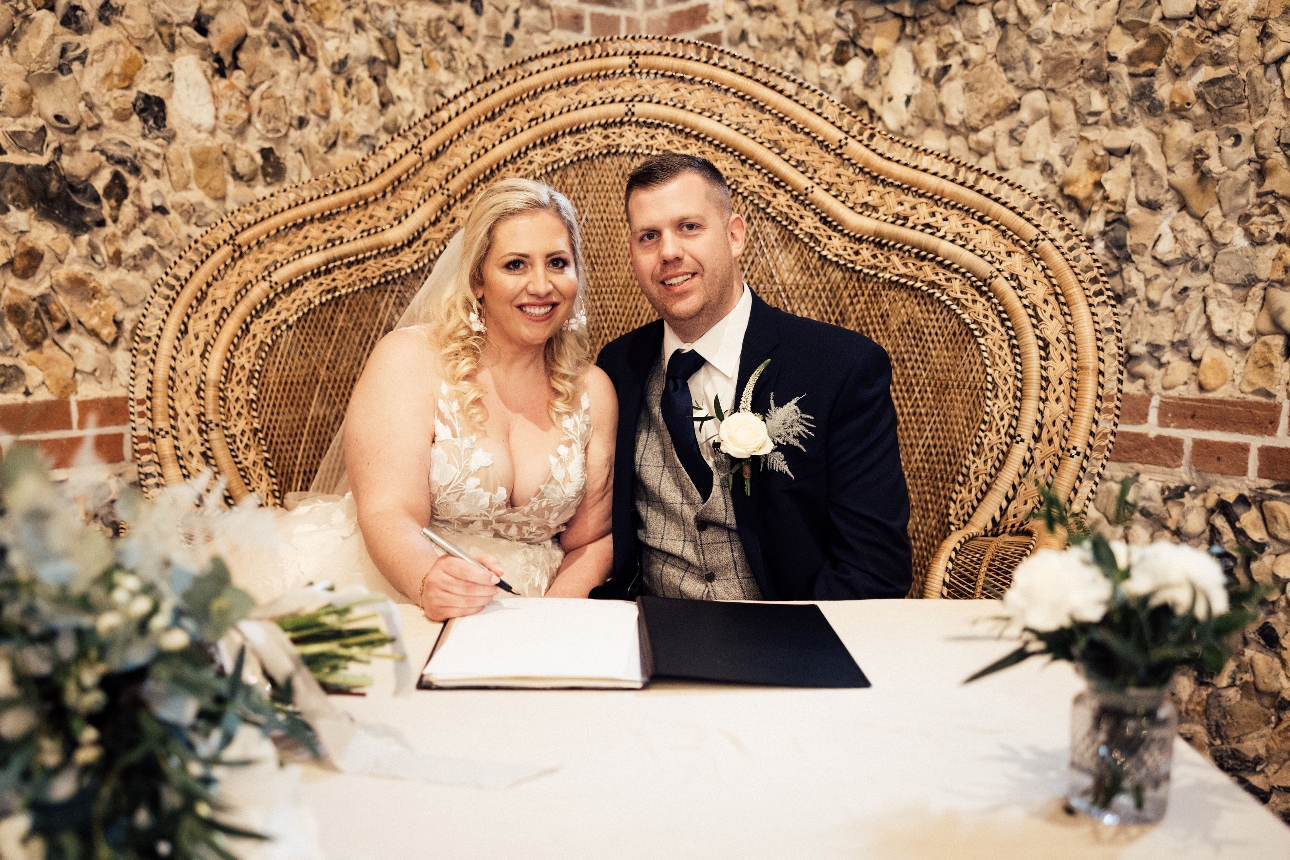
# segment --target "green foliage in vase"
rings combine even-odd
[[[290,735],[309,748],[314,742],[303,722],[286,718],[262,691],[243,682],[242,655],[234,655],[231,671],[222,671],[214,645],[254,605],[251,597],[233,586],[221,560],[196,556],[180,524],[193,513],[193,498],[176,494],[151,504],[129,498],[132,528],[126,535],[112,536],[90,521],[74,487],[53,483],[31,449],[15,446],[0,465],[3,510],[0,514],[0,815],[28,817],[27,854],[62,860],[133,858],[231,858],[225,836],[257,837],[221,821],[217,769],[237,766],[222,753],[243,724]]]
[[[1021,630],[1022,643],[1017,649],[971,676],[969,682],[1037,656],[1076,663],[1096,689],[1113,691],[1165,687],[1178,669],[1187,666],[1217,673],[1232,654],[1231,636],[1255,620],[1257,603],[1267,592],[1259,585],[1244,585],[1225,572],[1213,554],[1182,545],[1159,542],[1144,546],[1129,546],[1092,532],[1048,488],[1040,486],[1041,506],[1034,516],[1051,531],[1067,533],[1069,546],[1064,552],[1041,549],[1019,566],[1003,603],[1013,625]],[[1120,486],[1112,524],[1124,523],[1134,509],[1128,499],[1134,478],[1127,478]]]

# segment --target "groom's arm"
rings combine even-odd
[[[607,375],[618,396],[617,428],[612,493],[612,567],[608,580],[592,589],[590,598],[632,600],[639,589],[636,553],[635,514],[633,488],[634,476],[633,459],[635,422],[640,403],[633,403],[633,390],[629,383],[628,355],[633,336],[638,336],[638,330],[613,341],[602,348],[596,363]]]
[[[907,529],[911,507],[898,448],[896,412],[890,396],[891,364],[883,348],[866,340],[841,387],[829,420],[826,448],[829,528],[825,562],[816,574],[812,599],[904,598],[912,585],[912,555]]]

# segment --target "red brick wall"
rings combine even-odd
[[[100,462],[111,464],[130,460],[129,417],[126,397],[116,397],[31,400],[0,405],[0,445],[6,448],[15,442],[34,443],[52,468],[66,468],[73,464],[79,450],[86,444]]]
[[[715,0],[561,0],[552,5],[554,27],[575,38],[579,36],[593,38],[632,35],[682,36],[722,44],[723,5]]]
[[[1153,471],[1168,471],[1188,483],[1203,476],[1230,476],[1256,484],[1290,481],[1290,438],[1287,434],[1287,402],[1209,397],[1179,397],[1126,392],[1112,460],[1120,463],[1143,466]]]

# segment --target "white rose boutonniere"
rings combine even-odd
[[[813,435],[812,416],[803,413],[797,404],[801,395],[777,408],[772,394],[769,408],[764,416],[752,412],[751,404],[754,387],[770,360],[766,359],[753,373],[746,384],[737,411],[724,414],[719,399],[714,399],[714,409],[719,425],[713,446],[732,459],[728,477],[732,487],[735,474],[742,473],[745,495],[751,495],[751,458],[759,457],[763,466],[793,477],[780,446],[790,445],[806,451],[800,440]],[[712,419],[705,414],[694,419],[699,424]]]
[[[756,414],[749,412],[737,412],[727,416],[720,425],[718,435],[721,450],[734,459],[745,459],[770,453],[774,447],[767,430],[766,423]]]

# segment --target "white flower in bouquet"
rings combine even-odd
[[[734,459],[741,459],[768,454],[772,451],[774,446],[764,421],[754,413],[741,411],[730,414],[721,422],[718,434],[721,451]]]
[[[1012,586],[1004,596],[1003,603],[1010,615],[1020,626],[1042,633],[1054,631],[1075,622],[1097,622],[1105,615],[1112,592],[1112,584],[1090,560],[1087,553],[1079,550],[1068,551],[1040,550],[1021,563],[1014,574]]]
[[[31,815],[23,811],[11,815],[0,821],[0,857],[4,860],[26,860],[30,855],[38,853],[43,856],[44,851],[31,851],[30,843],[24,844],[30,832],[32,821]]]
[[[1122,570],[1128,569],[1135,557],[1136,548],[1132,547],[1124,541],[1120,540],[1113,540],[1108,542],[1116,561],[1117,566]],[[1091,551],[1086,543],[1080,547],[1088,554],[1091,562]]]
[[[1205,619],[1226,613],[1230,609],[1224,574],[1218,560],[1208,553],[1190,546],[1160,542],[1135,549],[1130,576],[1122,585],[1123,592],[1130,597],[1150,596],[1150,606],[1168,605],[1181,615],[1193,610],[1198,618]]]

